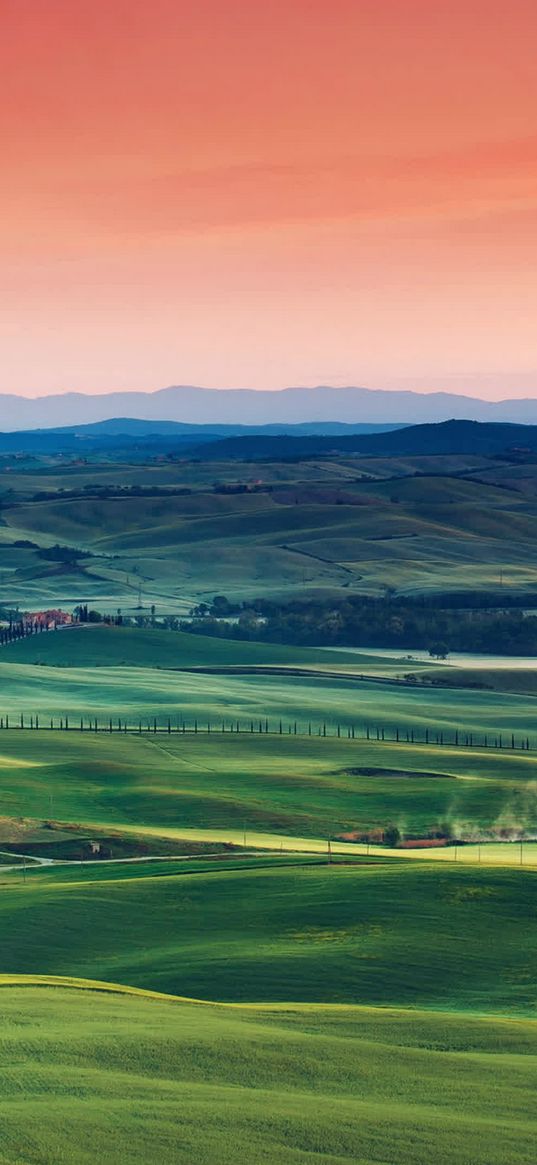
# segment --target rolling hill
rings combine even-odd
[[[348,1003],[530,1018],[535,1017],[535,984],[528,971],[537,954],[537,939],[534,925],[536,871],[425,862],[358,860],[358,864],[309,864],[291,859],[278,865],[260,857],[244,868],[200,862],[193,871],[182,861],[125,865],[15,870],[2,874],[0,974],[71,975],[208,1000],[244,1003]]]
[[[0,595],[4,602],[38,608],[89,601],[102,610],[115,612],[119,606],[135,615],[140,593],[146,606],[155,601],[160,611],[186,611],[197,601],[221,593],[240,601],[270,595],[285,599],[305,593],[344,594],[345,590],[379,594],[388,587],[406,593],[512,590],[531,592],[537,588],[537,484],[528,468],[480,458],[455,460],[430,456],[426,458],[337,458],[284,465],[284,461],[260,465],[217,461],[101,467],[96,473],[87,465],[4,471],[0,534]],[[68,562],[44,561],[41,551],[58,543],[74,550]]]
[[[144,1165],[157,1159],[164,1165],[235,1165],[238,1160],[254,1165],[378,1165],[392,1159],[396,1144],[398,1165],[426,1165],[433,1142],[437,1165],[531,1165],[536,1130],[532,1102],[537,1079],[537,1041],[534,1023],[360,1007],[213,1007],[69,979],[18,977],[5,979],[0,989],[4,1029],[1,1165],[51,1165],[72,1160],[75,1142],[77,1165],[93,1165],[96,1157],[105,1165]]]
[[[364,654],[351,659],[343,652],[324,650],[320,659],[316,649],[251,642],[244,642],[178,632],[171,632],[156,628],[134,628],[103,625],[84,625],[63,630],[59,633],[38,635],[14,642],[6,648],[6,655],[0,657],[0,662],[80,668],[115,667],[174,669],[205,667],[237,669],[252,667],[312,668],[318,670],[336,667],[350,671],[377,665],[375,659]]]
[[[250,460],[261,460],[293,458],[308,458],[312,456],[357,453],[369,456],[395,457],[428,455],[437,456],[468,454],[490,456],[518,449],[535,452],[537,448],[537,426],[450,419],[440,423],[402,426],[389,432],[349,435],[342,433],[325,436],[282,435],[278,437],[267,435],[244,435],[228,437],[214,443],[211,447],[200,444],[196,451],[197,455],[218,460],[228,458]]]

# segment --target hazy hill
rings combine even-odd
[[[0,430],[11,430],[84,424],[124,416],[156,421],[175,421],[193,424],[241,424],[245,425],[290,424],[321,421],[355,423],[423,423],[443,421],[450,418],[527,423],[537,423],[537,399],[508,400],[500,402],[488,402],[467,396],[438,392],[424,394],[407,391],[374,390],[358,387],[337,388],[325,386],[306,388],[295,387],[277,391],[203,389],[193,386],[173,386],[154,392],[120,392],[98,395],[69,393],[32,399],[14,395],[0,395]]]
[[[537,451],[537,426],[455,420],[415,426],[359,424],[352,425],[339,422],[314,422],[297,425],[236,426],[232,425],[192,425],[167,421],[147,421],[134,418],[115,418],[93,424],[0,433],[0,453],[65,454],[85,456],[91,453],[119,453],[123,450],[154,453],[181,452],[205,460],[274,460],[299,459],[336,454],[356,454],[380,457],[459,455],[467,454],[489,456],[513,450]]]
[[[225,460],[230,459],[249,460],[279,458],[306,458],[320,455],[358,453],[377,457],[468,454],[493,455],[514,450],[537,450],[537,426],[477,422],[464,420],[451,420],[443,423],[412,426],[375,434],[334,434],[329,436],[295,435],[282,435],[278,437],[267,435],[236,436],[218,441],[210,446],[196,447],[196,456]]]
[[[329,435],[335,437],[391,431],[398,425],[348,424],[337,422],[308,422],[298,425],[247,426],[243,425],[193,425],[172,421],[154,421],[128,417],[119,417],[83,425],[0,432],[0,453],[27,453],[49,455],[68,453],[83,456],[93,452],[106,452],[153,446],[175,450],[193,445],[210,443],[226,438],[265,436],[277,439],[284,435],[294,436]]]

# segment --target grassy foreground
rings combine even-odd
[[[537,1082],[537,1025],[533,1023],[350,1007],[206,1008],[188,1002],[93,991],[84,986],[16,985],[0,987],[3,1022],[3,1068],[0,1162],[4,1165],[57,1165],[62,1162],[144,1165],[157,1160],[164,1165],[231,1165],[306,1165],[315,1161],[327,1165],[383,1165],[396,1159],[398,1165],[430,1165],[432,1148],[437,1165],[533,1165],[536,1128],[532,1102]]]

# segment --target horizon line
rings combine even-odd
[[[274,394],[300,391],[309,392],[319,390],[340,392],[353,391],[399,395],[410,394],[421,397],[452,396],[484,403],[511,405],[515,403],[537,400],[537,383],[534,395],[506,396],[475,395],[471,389],[445,388],[424,389],[417,387],[374,387],[358,384],[337,385],[326,383],[287,385],[281,387],[267,388],[240,387],[191,384],[179,383],[166,385],[159,388],[122,388],[88,391],[66,388],[51,392],[47,391],[33,395],[14,391],[0,391],[0,399],[5,398],[28,402],[74,396],[89,399],[112,396],[138,395],[143,396],[152,396],[175,390],[227,393],[267,393]]]

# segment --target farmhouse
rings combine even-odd
[[[60,626],[65,626],[73,623],[73,619],[72,615],[60,609],[52,609],[34,612],[26,612],[23,617],[24,626],[42,629],[50,630]]]

